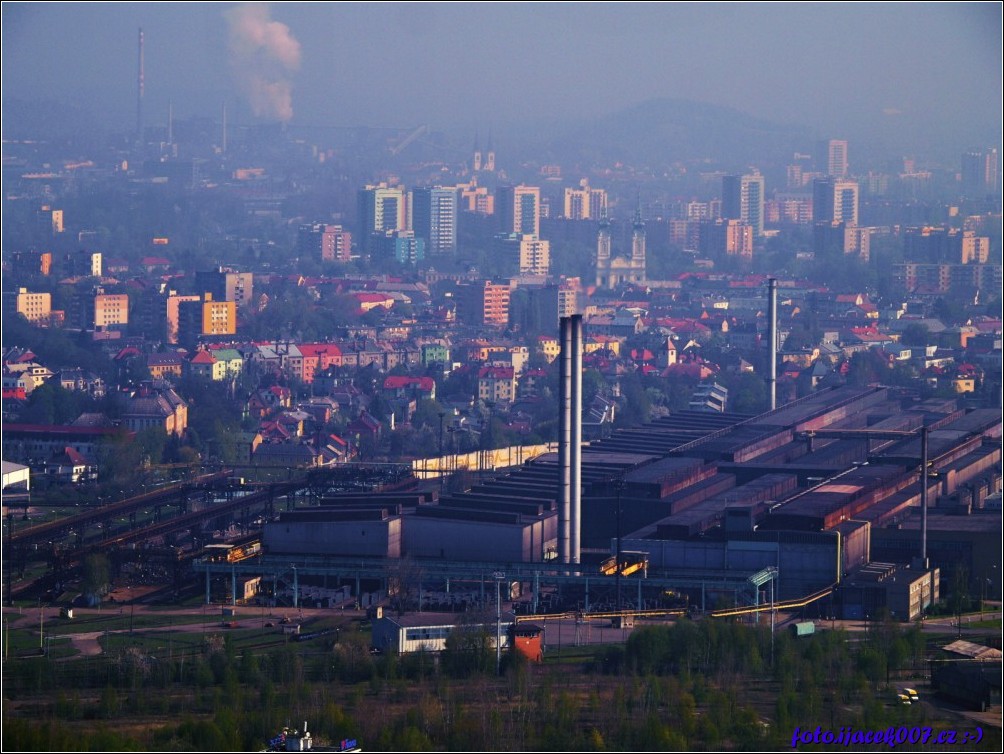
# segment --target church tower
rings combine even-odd
[[[633,278],[632,282],[643,282],[645,279],[646,267],[646,242],[645,225],[642,219],[640,204],[636,211],[633,224],[631,266],[633,274]]]
[[[613,284],[609,278],[611,254],[611,242],[609,222],[605,210],[601,216],[597,240],[596,263],[596,287],[601,288],[611,288]]]
[[[473,152],[473,172],[478,172],[482,170],[482,153],[480,148],[478,135],[476,131]]]
[[[484,169],[488,172],[495,172],[495,152],[493,146],[492,133],[491,129],[489,129],[486,159]]]
[[[602,215],[598,234],[595,264],[596,268],[596,287],[612,290],[626,284],[643,284],[646,279],[646,242],[645,229],[640,206],[634,215],[630,256],[612,254],[610,225],[604,210]]]

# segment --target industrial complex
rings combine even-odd
[[[401,612],[437,606],[451,611],[490,606],[491,586],[504,573],[507,603],[531,615],[561,610],[638,612],[669,607],[732,615],[797,606],[814,617],[867,618],[884,610],[897,620],[913,620],[937,600],[944,580],[977,578],[989,597],[1000,593],[1000,573],[993,567],[1001,536],[1001,412],[993,409],[965,410],[954,400],[919,401],[907,393],[880,386],[829,388],[756,416],[686,410],[590,443],[581,443],[581,317],[562,318],[559,449],[483,478],[461,493],[426,488],[392,492],[326,494],[311,507],[288,510],[265,524],[255,558],[205,558],[195,564],[205,574],[207,600],[212,582],[230,581],[232,599],[237,600],[237,580],[255,577],[300,601],[308,584],[328,590],[346,587],[361,607],[392,601]]]

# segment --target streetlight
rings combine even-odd
[[[980,604],[981,620],[984,612],[984,604],[991,595],[993,591],[993,579],[984,572],[984,577],[981,584],[982,595]],[[996,573],[996,565],[991,565],[992,573]]]
[[[481,440],[482,452],[482,459],[479,470],[482,478],[488,464],[489,452],[493,447],[493,426],[495,401],[487,400],[485,404],[489,411],[487,427],[483,427]]]
[[[443,439],[444,420],[446,415],[444,411],[440,411],[438,414],[439,418],[439,454],[442,458],[444,448]]]
[[[620,614],[622,610],[621,580],[622,550],[622,533],[621,528],[622,506],[622,493],[624,485],[624,477],[619,477],[616,481],[616,529],[617,547],[615,568],[616,588],[616,607],[618,614],[618,620],[623,628],[623,616]]]
[[[497,653],[496,672],[498,676],[501,672],[501,613],[500,590],[501,584],[505,577],[505,572],[497,571],[493,573],[493,577],[496,583],[496,605],[497,609],[496,614],[497,621],[496,642],[496,655]]]

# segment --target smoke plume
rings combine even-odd
[[[246,96],[256,116],[288,122],[293,116],[291,74],[299,68],[301,55],[300,45],[286,24],[271,20],[267,3],[247,3],[226,12],[230,35],[229,40],[231,64],[236,80]]]

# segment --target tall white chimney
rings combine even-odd
[[[580,564],[581,544],[581,457],[582,433],[582,371],[583,329],[582,314],[571,315],[571,375],[572,381],[570,457],[570,489],[571,505],[570,528],[570,561],[574,564]]]
[[[571,460],[572,434],[572,325],[570,317],[560,317],[559,393],[559,483],[558,532],[558,549],[559,561],[564,564],[570,563],[570,525],[572,501],[571,492],[572,475]]]

